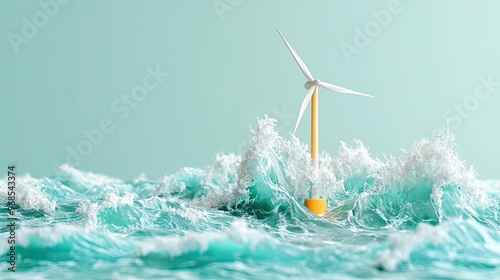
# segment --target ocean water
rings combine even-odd
[[[335,155],[321,154],[319,178],[315,183],[321,195],[327,199],[329,212],[321,217],[311,213],[302,205],[312,183],[311,168],[307,146],[295,138],[280,136],[275,130],[275,120],[266,117],[251,131],[252,143],[241,155],[218,154],[211,165],[198,168],[184,167],[176,173],[157,179],[147,178],[143,175],[129,181],[84,171],[63,164],[55,175],[44,178],[34,178],[27,174],[17,177],[16,202],[16,273],[10,272],[7,255],[10,251],[8,222],[7,177],[0,180],[0,254],[0,279],[354,279],[363,278],[396,279],[500,279],[500,180],[479,180],[474,170],[458,157],[453,134],[446,129],[436,136],[415,141],[412,148],[398,155],[373,158],[361,141],[341,143]]]

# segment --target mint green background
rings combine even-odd
[[[256,125],[256,117],[266,114],[276,118],[278,112],[297,113],[305,93],[304,78],[274,28],[278,26],[306,63],[316,78],[377,96],[375,100],[320,91],[320,149],[335,155],[340,140],[352,143],[352,138],[361,139],[375,156],[386,154],[400,155],[400,148],[409,149],[413,141],[426,137],[444,124],[443,113],[473,94],[479,77],[491,75],[500,82],[499,1],[401,1],[402,11],[364,48],[348,63],[339,46],[342,42],[353,44],[354,27],[364,28],[373,18],[370,12],[386,9],[388,1],[257,1],[243,0],[220,18],[211,1],[73,1],[60,7],[60,11],[16,54],[7,38],[10,31],[21,35],[22,17],[30,19],[40,8],[38,1],[2,0],[0,4],[0,87],[1,99],[0,166],[15,163],[20,171],[42,176],[53,174],[52,162],[65,162],[66,146],[74,147],[83,139],[82,130],[97,128],[100,120],[108,117],[117,126],[76,168],[129,179],[144,171],[150,178],[172,173],[184,166],[200,166],[210,163],[217,152],[237,152],[249,141],[248,127]],[[472,164],[482,178],[499,177],[500,139],[499,121],[500,87],[454,130],[461,158]],[[171,75],[155,90],[122,122],[110,108],[110,103],[141,83],[147,66],[157,66]],[[285,138],[293,128],[294,119],[282,118],[279,130]],[[308,113],[298,131],[298,137],[309,143]]]

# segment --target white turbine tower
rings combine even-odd
[[[316,180],[318,173],[318,98],[318,87],[322,87],[334,91],[349,94],[359,95],[374,98],[373,96],[361,93],[315,79],[313,77],[305,64],[288,42],[278,28],[276,26],[276,29],[281,37],[308,81],[305,83],[304,87],[308,90],[301,106],[297,120],[295,125],[293,134],[295,135],[298,125],[305,110],[310,100],[312,99],[311,106],[311,155],[313,170],[313,180]],[[322,212],[326,211],[326,201],[324,201],[324,210],[318,210],[316,206],[308,207],[308,201],[306,198],[306,206],[314,212],[318,214],[317,212]],[[312,200],[318,200],[318,195],[314,188],[314,181],[310,194]]]

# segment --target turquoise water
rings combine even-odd
[[[496,278],[500,273],[500,180],[478,180],[473,169],[458,157],[452,133],[445,129],[435,137],[417,140],[410,150],[380,159],[370,157],[367,149],[360,140],[350,144],[341,143],[336,155],[321,154],[319,177],[316,184],[320,194],[327,198],[329,212],[321,218],[311,213],[302,205],[313,180],[309,177],[311,167],[307,147],[297,139],[278,135],[274,120],[265,118],[258,121],[258,127],[251,131],[252,145],[240,155],[218,154],[211,165],[199,168],[186,167],[173,174],[154,181],[142,175],[129,182],[63,165],[55,175],[45,178],[33,178],[27,174],[17,178],[16,273],[8,271],[7,255],[9,251],[7,219],[7,177],[0,180],[1,210],[0,250],[2,257],[0,279],[344,279],[367,278],[400,279],[475,279]]]

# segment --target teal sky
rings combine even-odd
[[[228,0],[206,1],[67,1],[45,0],[35,1],[5,0],[0,2],[0,88],[1,100],[0,167],[16,163],[18,171],[40,177],[54,174],[53,164],[66,162],[68,149],[85,153],[78,161],[72,154],[69,162],[79,169],[130,179],[144,171],[150,179],[172,173],[184,166],[202,166],[211,162],[217,152],[239,152],[249,140],[248,128],[256,125],[256,118],[265,114],[278,119],[279,134],[288,138],[305,93],[303,76],[273,26],[277,25],[307,65],[315,78],[376,96],[376,100],[320,91],[320,149],[336,155],[340,139],[351,144],[353,139],[361,139],[375,156],[386,154],[399,155],[401,149],[409,149],[414,141],[431,135],[435,129],[443,126],[445,118],[451,118],[461,158],[474,166],[481,178],[498,178],[500,102],[500,22],[498,1],[326,1],[270,1]],[[309,143],[309,117],[307,112],[297,132],[302,141]]]

